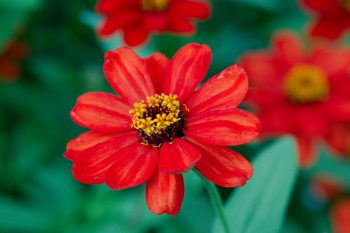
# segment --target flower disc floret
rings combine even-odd
[[[128,112],[133,116],[131,127],[136,129],[144,143],[144,144],[153,146],[158,147],[165,141],[172,142],[174,138],[181,137],[183,136],[184,126],[184,115],[181,109],[179,100],[177,95],[168,95],[162,94],[160,95],[156,94],[146,98],[146,104],[143,100],[139,102],[134,104],[134,108]]]
[[[284,78],[284,89],[285,93],[289,99],[293,102],[300,103],[310,103],[320,101],[324,99],[329,93],[329,88],[328,79],[326,75],[320,68],[310,65],[306,65],[297,65],[291,68]]]
[[[169,4],[169,0],[142,0],[142,9],[146,11],[153,12],[166,10]]]

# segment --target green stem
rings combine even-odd
[[[224,233],[231,233],[230,230],[228,223],[223,210],[223,207],[221,198],[217,188],[214,184],[205,179],[197,170],[193,169],[197,174],[203,182],[207,190],[210,197],[211,201],[216,213],[219,218],[224,230]]]

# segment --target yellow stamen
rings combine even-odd
[[[179,117],[180,109],[180,103],[177,99],[177,95],[167,95],[163,94],[159,95],[155,94],[157,95],[147,97],[147,105],[143,101],[134,104],[134,108],[128,112],[133,115],[131,127],[143,132],[149,135],[161,134],[166,128],[182,119]],[[158,114],[154,115],[156,111]]]
[[[142,0],[141,5],[142,3],[142,8],[143,10],[152,12],[153,11],[161,11],[166,10],[167,6],[168,8],[169,2],[171,0]]]
[[[309,103],[324,100],[322,99],[326,98],[329,92],[329,85],[327,76],[325,72],[319,68],[315,66],[302,64],[295,66],[289,70],[284,79],[283,87],[286,95],[292,101],[298,103]]]

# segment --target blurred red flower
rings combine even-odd
[[[204,78],[211,62],[211,51],[206,45],[190,44],[180,49],[171,60],[158,52],[145,59],[138,57],[131,49],[124,47],[105,53],[104,71],[109,84],[120,97],[106,93],[92,92],[80,96],[71,114],[72,119],[79,125],[91,130],[70,141],[67,146],[66,157],[73,161],[73,174],[78,181],[91,184],[105,183],[112,189],[125,189],[147,182],[146,193],[147,204],[152,212],[158,214],[167,213],[175,216],[180,209],[184,193],[183,178],[181,174],[194,166],[206,178],[218,185],[226,187],[242,186],[251,177],[253,170],[251,165],[242,155],[225,147],[248,143],[257,137],[259,130],[259,120],[250,113],[236,108],[244,97],[248,88],[248,81],[244,70],[235,64],[212,78],[196,91],[194,90]]]
[[[20,61],[28,55],[28,47],[24,44],[21,42],[14,40],[9,43],[0,54],[0,79],[6,81],[11,81],[15,80],[19,76],[21,68],[20,67]]]
[[[334,231],[334,233],[349,233],[350,231],[350,199],[343,199],[334,205],[331,210],[331,221]]]
[[[317,16],[316,22],[312,25],[311,30],[311,36],[320,36],[325,37],[331,39],[336,39],[341,36],[341,35],[345,30],[350,29],[350,0],[302,0],[302,2],[305,6],[307,8],[316,14]]]
[[[309,52],[304,52],[297,38],[292,33],[279,33],[272,41],[272,51],[249,52],[242,57],[241,62],[252,82],[252,91],[248,101],[257,109],[262,122],[262,133],[266,135],[278,136],[290,133],[296,137],[299,154],[299,161],[301,166],[311,165],[315,159],[314,143],[319,138],[325,138],[336,123],[350,122],[350,52],[349,48],[331,46],[327,44],[318,44]]]
[[[208,18],[210,13],[210,6],[208,2],[201,0],[127,0],[100,0],[96,6],[96,11],[106,17],[98,29],[98,34],[102,37],[110,36],[118,31],[122,31],[125,43],[130,46],[134,46],[139,45],[145,42],[151,32],[169,32],[185,34],[192,34],[195,30],[193,23],[194,18],[203,20]]]

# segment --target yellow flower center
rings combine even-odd
[[[297,65],[290,69],[286,75],[283,82],[284,91],[286,95],[292,102],[299,103],[308,103],[320,101],[324,99],[328,95],[329,91],[329,85],[328,81],[327,76],[324,71],[319,68],[315,66],[309,65]]]
[[[170,0],[141,0],[142,8],[143,10],[152,12],[157,11],[162,11],[166,9],[167,9]]]
[[[337,0],[339,1],[341,6],[344,6],[342,7],[350,13],[350,0]]]
[[[155,94],[154,96],[150,96],[146,98],[146,102],[142,100],[142,101],[134,104],[134,108],[128,112],[133,116],[131,127],[137,130],[145,145],[159,146],[165,141],[169,141],[171,142],[174,138],[183,136],[184,126],[184,115],[181,109],[179,100],[177,99],[177,95],[170,95],[160,94],[162,95]]]

